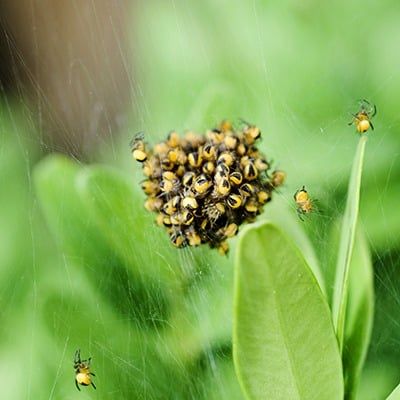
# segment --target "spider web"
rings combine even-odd
[[[163,140],[171,129],[205,131],[226,117],[237,123],[242,118],[258,125],[262,132],[261,150],[287,175],[287,181],[261,217],[277,221],[284,228],[305,230],[315,250],[305,249],[311,263],[327,264],[331,227],[344,210],[347,185],[358,136],[353,127],[347,126],[362,97],[378,105],[373,131],[369,131],[362,187],[360,221],[369,241],[375,273],[376,304],[374,328],[359,399],[383,398],[397,385],[400,332],[398,313],[400,298],[398,279],[399,252],[397,199],[399,194],[398,133],[400,121],[395,100],[399,89],[398,64],[389,39],[399,37],[398,24],[392,22],[396,1],[363,3],[339,1],[331,4],[264,2],[253,1],[234,6],[226,2],[184,3],[158,1],[129,7],[124,3],[114,4],[129,20],[120,33],[114,10],[92,4],[84,13],[76,4],[70,14],[83,23],[92,20],[81,40],[93,46],[95,61],[106,64],[107,78],[92,73],[93,67],[84,56],[65,62],[64,88],[77,87],[76,98],[54,99],[42,84],[47,71],[41,69],[39,36],[34,36],[32,56],[41,75],[39,79],[25,60],[25,51],[8,35],[10,27],[3,24],[13,56],[8,62],[16,72],[14,92],[3,86],[0,153],[2,166],[1,227],[1,314],[0,377],[3,399],[58,399],[173,398],[242,399],[232,365],[230,332],[232,320],[233,265],[237,239],[230,240],[231,252],[226,258],[206,249],[171,249],[166,235],[138,203],[137,207],[146,231],[142,253],[131,248],[133,262],[159,266],[162,273],[150,285],[141,287],[142,297],[155,299],[153,315],[144,321],[129,311],[138,307],[137,287],[128,270],[118,258],[105,259],[110,268],[99,271],[85,259],[69,252],[48,228],[34,187],[33,171],[46,152],[63,149],[74,159],[88,159],[111,166],[130,177],[139,190],[142,173],[129,153],[129,141],[137,131],[144,131],[147,142],[153,144]],[[74,385],[73,356],[79,347],[83,358],[91,357],[96,389],[83,387],[79,394]],[[166,273],[180,275],[182,300],[164,313],[165,299],[156,291],[163,286]],[[61,9],[46,22],[49,36],[61,42],[53,57],[63,60],[66,42],[72,52],[79,42],[55,35],[65,13]],[[316,208],[303,222],[297,218],[292,194],[305,184]],[[89,90],[91,99],[83,143],[78,141],[71,122],[88,100],[78,91]],[[120,58],[119,68],[127,74],[131,101],[125,99],[116,72],[108,62],[118,53]],[[128,104],[126,112],[105,107],[104,85],[109,85],[115,103]],[[44,23],[33,0],[25,1],[33,27]],[[48,126],[57,126],[63,139],[54,143],[48,140]],[[106,53],[108,37],[114,38],[114,53]],[[60,115],[56,110],[60,105],[69,112]],[[105,35],[98,37],[98,27],[104,27]],[[116,297],[107,296],[111,284]],[[20,32],[16,27],[13,32],[17,42]]]

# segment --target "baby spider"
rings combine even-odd
[[[311,213],[313,210],[313,203],[311,199],[309,197],[307,190],[306,191],[304,184],[302,188],[302,189],[297,190],[294,195],[294,198],[297,206],[296,210],[299,217],[303,222],[304,220],[302,216]]]
[[[376,115],[377,110],[375,105],[364,99],[361,101],[359,101],[360,109],[356,114],[350,114],[354,117],[352,121],[347,124],[350,125],[355,124],[357,129],[360,134],[366,132],[370,127],[373,131],[374,129],[373,125],[370,119]]]
[[[91,357],[86,360],[81,360],[80,353],[80,349],[75,351],[74,362],[74,368],[76,376],[75,377],[75,382],[76,386],[79,391],[81,390],[79,385],[87,386],[91,384],[95,390],[97,388],[91,379],[91,376],[96,376],[90,370]]]
[[[147,155],[144,142],[144,134],[143,132],[139,132],[130,142],[130,144],[132,155],[137,161],[142,162],[146,161],[147,157]]]

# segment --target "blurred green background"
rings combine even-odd
[[[90,94],[94,101],[86,118],[91,124],[90,146],[82,146],[57,113],[47,118],[62,127],[64,146],[52,146],[40,108],[33,100],[40,87],[24,90],[23,79],[17,74],[15,90],[3,89],[0,110],[0,179],[2,191],[0,211],[0,318],[0,379],[3,399],[106,399],[125,398],[222,399],[241,398],[233,370],[230,344],[232,292],[232,273],[235,239],[228,259],[206,249],[176,250],[142,207],[140,167],[132,160],[128,144],[134,133],[144,130],[148,143],[157,143],[172,129],[203,131],[226,117],[237,123],[240,117],[258,125],[263,133],[260,148],[273,160],[275,166],[287,172],[287,183],[264,213],[269,218],[280,205],[291,210],[294,220],[304,228],[317,249],[320,262],[328,264],[329,243],[325,240],[331,222],[343,212],[348,178],[358,136],[354,128],[347,125],[358,106],[357,101],[364,98],[377,105],[378,112],[373,121],[376,130],[369,131],[361,197],[361,221],[369,241],[375,269],[376,305],[373,336],[360,392],[359,399],[383,399],[400,380],[400,272],[400,213],[396,204],[400,194],[399,131],[398,95],[400,88],[398,41],[400,37],[400,5],[396,0],[327,2],[309,1],[194,2],[156,1],[139,4],[121,3],[118,7],[128,21],[121,28],[123,35],[114,37],[128,81],[131,99],[124,102],[125,110],[106,115],[102,135],[96,133],[98,117],[94,109],[102,100],[100,87],[109,79],[115,101],[121,102],[112,66],[106,67],[106,79],[95,80],[88,72],[77,83],[72,73],[63,84],[84,88],[88,81],[100,86]],[[97,390],[83,388],[80,394],[74,386],[73,355],[79,347],[84,358],[91,356]],[[298,222],[291,196],[303,184],[318,202],[318,211],[303,223]],[[95,22],[111,37],[117,25],[107,8],[102,19],[94,7],[89,9]],[[105,42],[89,24],[81,42],[101,48]],[[64,98],[61,109],[85,107],[84,97]],[[71,158],[44,158],[55,148],[63,149]],[[112,59],[105,50],[98,62],[103,64]],[[48,37],[57,29],[57,19],[48,28]],[[78,5],[70,18],[82,18]],[[61,42],[56,58],[66,51]],[[10,65],[18,64],[18,58],[9,60]],[[32,20],[42,23],[38,14]]]

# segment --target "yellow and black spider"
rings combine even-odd
[[[360,109],[356,114],[350,114],[354,117],[352,121],[347,124],[350,125],[355,124],[357,131],[361,134],[365,132],[370,128],[374,130],[373,123],[372,125],[371,119],[376,115],[377,111],[376,105],[371,103],[364,99],[359,101]]]
[[[310,198],[306,189],[304,185],[303,186],[303,187],[295,192],[294,197],[294,199],[296,203],[296,210],[299,217],[304,222],[303,215],[311,213],[313,210],[313,202]]]
[[[79,391],[81,390],[79,385],[87,386],[92,385],[95,390],[97,388],[90,377],[96,375],[92,372],[90,370],[91,356],[86,360],[81,360],[80,353],[80,349],[75,351],[74,362],[74,368],[76,376],[75,377],[75,382],[76,386]]]

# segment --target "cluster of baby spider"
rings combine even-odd
[[[142,184],[142,188],[147,197],[144,207],[157,214],[156,222],[167,229],[172,244],[177,247],[196,246],[205,243],[217,248],[224,255],[230,248],[225,240],[236,235],[241,224],[254,221],[255,217],[262,212],[264,205],[271,200],[272,191],[284,183],[285,173],[277,170],[270,173],[270,164],[254,145],[260,137],[260,129],[254,125],[243,123],[242,129],[236,130],[229,121],[223,121],[217,128],[206,131],[205,135],[199,135],[189,131],[182,138],[175,132],[170,133],[167,140],[156,145],[151,150],[147,148],[142,134],[136,135],[131,144],[133,158],[142,163],[143,171],[147,178]]]

